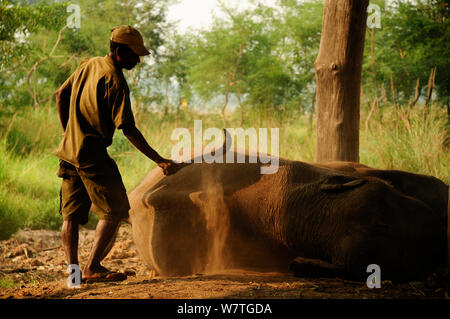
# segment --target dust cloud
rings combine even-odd
[[[204,191],[203,195],[203,206],[201,210],[204,215],[206,223],[207,237],[209,241],[207,261],[205,269],[205,273],[212,273],[220,271],[223,271],[228,268],[229,262],[225,256],[225,246],[230,227],[230,216],[229,211],[224,199],[223,187],[219,181],[220,177],[217,173],[209,170],[202,172],[202,187]]]

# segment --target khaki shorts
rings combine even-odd
[[[111,159],[108,161],[86,169],[77,168],[61,159],[57,176],[63,178],[60,196],[60,212],[64,220],[75,220],[82,224],[88,223],[88,216],[92,203],[95,212],[99,219],[105,219],[109,220],[116,219],[127,219],[130,206],[124,185],[116,163]]]

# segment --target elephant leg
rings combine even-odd
[[[330,263],[317,259],[312,259],[301,257],[297,257],[289,264],[289,269],[293,272],[295,276],[300,277],[308,277],[312,278],[319,277],[333,278],[338,277],[342,277],[344,274],[344,269]]]

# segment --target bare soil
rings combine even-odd
[[[124,224],[120,229],[115,245],[102,264],[112,270],[127,272],[128,278],[123,282],[83,284],[79,289],[69,289],[66,285],[67,275],[66,270],[67,266],[59,232],[44,230],[21,230],[8,240],[0,242],[0,299],[12,298],[17,299],[27,298],[64,299],[202,299],[210,298],[271,299],[323,298],[344,299],[356,298],[361,299],[371,298],[394,299],[448,299],[448,281],[433,273],[426,281],[395,284],[389,281],[382,281],[381,289],[369,289],[364,282],[356,282],[339,279],[322,279],[298,278],[288,273],[268,273],[238,269],[233,269],[215,273],[198,274],[184,277],[162,277],[147,267],[141,259],[132,240],[131,227]],[[79,256],[81,265],[86,262],[94,237],[94,230],[81,229],[80,234]]]

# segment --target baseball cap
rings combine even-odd
[[[131,48],[133,52],[140,56],[144,56],[150,54],[148,50],[144,45],[143,39],[141,35],[138,30],[131,26],[121,25],[123,26],[118,26],[114,27],[111,31],[111,36],[110,40],[117,43],[122,44],[127,44]]]

